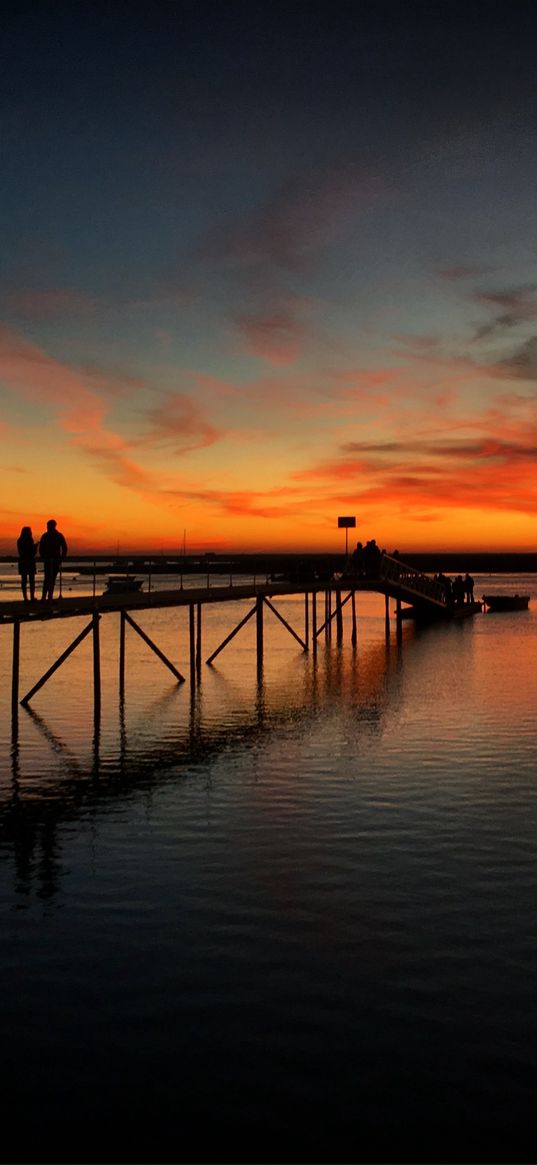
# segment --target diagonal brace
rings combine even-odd
[[[307,644],[304,641],[294,630],[287,621],[273,605],[266,596],[263,600],[273,613],[302,647],[304,651],[308,650]]]
[[[337,612],[337,608],[335,608],[328,619],[317,629],[316,634],[317,638],[322,632],[326,627],[336,616]],[[350,591],[347,595],[345,599],[341,602],[340,609],[341,610],[351,598],[353,591]]]
[[[123,611],[125,619],[134,630],[173,674],[180,684],[185,682],[185,678],[175,667],[171,662],[142,629],[138,625],[126,611]]]
[[[91,621],[62,654],[58,658],[55,662],[33,687],[21,700],[21,706],[27,706],[30,700],[33,696],[48,680],[93,629],[94,623],[93,618]]]
[[[207,664],[211,664],[216,657],[223,649],[235,636],[241,629],[257,611],[257,602],[242,620],[238,624],[235,628],[223,641],[219,646],[206,661]]]

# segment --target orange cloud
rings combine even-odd
[[[132,490],[157,503],[162,499],[157,477],[136,463],[128,452],[137,442],[123,437],[104,425],[107,408],[106,400],[90,385],[93,379],[101,389],[111,379],[100,372],[96,375],[72,368],[56,360],[41,349],[15,334],[8,327],[0,326],[0,377],[10,388],[28,399],[56,409],[56,424],[69,435],[71,443],[79,448],[115,482]],[[148,444],[172,436],[177,440],[181,418],[187,431],[189,449],[216,440],[216,431],[203,420],[201,412],[183,393],[176,402],[156,408],[152,416],[155,429],[138,442]],[[199,438],[194,441],[195,432]]]

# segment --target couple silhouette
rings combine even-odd
[[[57,577],[68,550],[65,538],[61,532],[57,530],[57,522],[51,518],[47,523],[47,528],[37,544],[34,540],[31,527],[24,526],[17,541],[18,567],[21,580],[21,586],[24,602],[35,601],[36,560],[38,552],[43,564],[43,584],[41,601],[52,601]]]

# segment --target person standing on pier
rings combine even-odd
[[[464,581],[464,588],[466,600],[469,604],[473,602],[474,592],[474,579],[467,572]]]
[[[363,577],[364,571],[364,551],[362,542],[360,541],[356,543],[356,547],[351,557],[351,570],[354,575],[360,578]]]
[[[28,585],[30,592],[30,600],[34,602],[35,596],[36,560],[37,544],[34,542],[31,527],[24,526],[17,541],[18,563],[18,567],[21,580],[21,588],[24,601],[28,602]]]
[[[52,600],[56,579],[62,563],[67,555],[67,544],[63,534],[57,530],[57,523],[53,518],[47,522],[47,530],[41,537],[39,544],[39,553],[43,562],[44,572],[42,602],[47,599]]]

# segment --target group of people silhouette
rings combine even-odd
[[[374,578],[378,575],[383,552],[377,544],[375,539],[370,539],[364,546],[362,542],[358,542],[350,560],[351,573],[358,577],[369,578]]]
[[[364,546],[362,542],[358,542],[355,549],[350,558],[348,572],[357,578],[374,579],[379,575],[381,561],[385,551],[380,549],[375,539],[371,539]],[[441,572],[434,575],[434,581],[439,583],[443,587],[447,604],[451,607],[474,602],[474,580],[468,572],[464,577],[460,574],[452,580]],[[395,550],[390,554],[391,559],[400,560],[399,551]],[[395,577],[392,571],[391,578]]]
[[[35,601],[35,590],[38,553],[43,565],[43,581],[41,602],[53,600],[55,583],[63,561],[67,555],[68,549],[64,535],[58,530],[56,520],[49,518],[46,530],[41,536],[38,542],[34,542],[31,526],[24,526],[17,541],[18,567],[21,580],[21,588],[24,602]]]
[[[457,606],[464,604],[465,601],[469,603],[474,602],[474,580],[467,572],[464,578],[460,574],[452,580],[441,572],[434,576],[434,580],[441,584],[444,588],[447,604]]]

